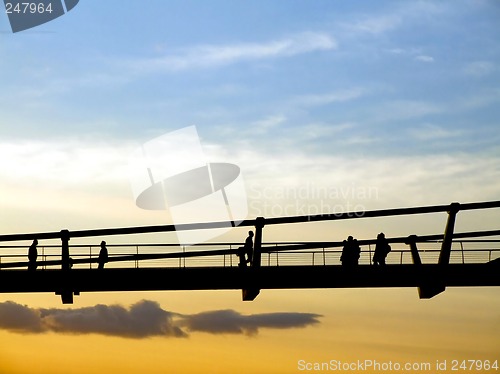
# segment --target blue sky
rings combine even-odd
[[[256,191],[270,185],[278,188],[299,188],[303,185],[378,188],[378,198],[364,202],[367,208],[496,199],[499,188],[500,48],[499,4],[494,1],[412,2],[391,1],[350,3],[337,1],[209,2],[151,1],[146,4],[85,0],[65,16],[31,30],[12,35],[5,15],[0,18],[0,134],[3,144],[2,157],[12,160],[1,170],[4,181],[50,186],[55,180],[62,186],[80,184],[82,193],[125,193],[124,162],[134,147],[164,133],[195,124],[207,150],[214,159],[231,160],[242,167],[249,188]]]
[[[110,137],[142,137],[145,130],[158,133],[196,123],[203,136],[216,140],[219,134],[206,129],[220,126],[238,130],[261,123],[270,136],[279,136],[287,128],[336,127],[340,130],[333,136],[326,135],[316,145],[330,143],[342,146],[342,140],[376,145],[371,150],[438,151],[444,143],[447,152],[456,141],[467,148],[480,142],[481,147],[497,144],[499,60],[499,6],[494,2],[388,2],[345,4],[338,2],[281,1],[267,2],[150,2],[146,8],[141,4],[99,3],[85,0],[76,10],[55,21],[19,35],[9,35],[6,17],[2,19],[2,86],[2,113],[9,113],[4,120],[15,122],[16,126],[2,125],[2,135],[11,137],[95,134]],[[409,146],[400,146],[405,138]]]

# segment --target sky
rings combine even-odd
[[[135,205],[129,171],[130,154],[152,139],[195,125],[204,154],[211,161],[239,165],[246,192],[249,218],[281,216],[499,200],[500,182],[500,3],[492,0],[420,1],[162,1],[135,2],[83,0],[67,14],[35,28],[13,34],[6,14],[0,13],[0,230],[2,234],[165,224],[173,221],[166,211],[143,210]],[[39,373],[99,372],[112,367],[124,373],[147,372],[281,373],[300,372],[298,362],[363,359],[408,362],[432,362],[456,359],[500,360],[499,288],[451,289],[431,300],[419,300],[415,289],[313,290],[263,291],[253,303],[242,303],[239,291],[115,293],[81,294],[72,306],[63,306],[54,294],[0,294],[0,372],[31,373],[35,361]],[[446,214],[264,228],[264,241],[343,240],[349,235],[362,239],[374,238],[383,229],[387,236],[443,233]],[[499,213],[493,210],[478,213],[459,212],[455,231],[498,229]],[[113,243],[176,242],[171,234],[111,238]],[[247,231],[237,228],[214,240],[243,241]]]

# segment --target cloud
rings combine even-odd
[[[9,331],[22,333],[23,332],[28,332],[37,333],[46,331],[46,328],[41,320],[39,311],[16,303],[11,301],[0,303],[0,329],[8,330]]]
[[[371,114],[371,118],[377,121],[385,122],[387,121],[402,120],[406,120],[424,117],[435,114],[441,113],[447,110],[447,108],[443,106],[429,101],[415,100],[395,100],[391,101],[388,101],[377,106]]]
[[[463,70],[465,74],[472,76],[478,77],[482,77],[490,74],[498,70],[498,67],[493,63],[489,61],[474,61],[466,64]]]
[[[204,332],[212,334],[237,334],[256,335],[261,328],[285,329],[296,328],[302,328],[313,325],[318,324],[320,315],[307,313],[270,313],[250,315],[243,315],[233,310],[226,310],[210,311],[192,315],[186,315],[170,312],[162,309],[158,303],[153,301],[142,300],[126,308],[120,305],[98,305],[75,309],[36,309],[10,301],[0,303],[0,329],[18,333],[38,333],[51,332],[69,334],[94,334],[137,339],[153,337],[172,337],[177,338],[188,337],[188,332]]]
[[[50,184],[63,181],[74,185],[101,182],[108,182],[117,180],[127,175],[128,157],[134,148],[132,142],[126,144],[97,142],[66,138],[62,140],[41,141],[37,140],[6,141],[0,141],[0,159],[5,160],[0,169],[0,178],[5,181],[12,180],[29,179],[38,183],[44,181]]]
[[[253,335],[257,334],[260,328],[273,328],[278,329],[301,328],[320,323],[317,318],[321,315],[306,313],[272,313],[252,315],[245,316],[233,310],[215,311],[205,312],[189,316],[185,319],[183,323],[189,331],[195,331],[216,334],[240,334]]]
[[[317,94],[303,95],[292,99],[292,103],[294,106],[297,105],[309,107],[320,106],[341,102],[345,102],[357,99],[364,95],[366,92],[366,90],[361,88],[353,88],[344,90],[322,94]]]
[[[464,131],[462,130],[446,129],[440,126],[435,125],[431,124],[426,124],[417,128],[414,128],[409,131],[410,135],[416,139],[425,141],[435,139],[440,139],[456,137],[463,135]]]
[[[112,306],[100,305],[77,309],[40,309],[40,317],[44,325],[48,330],[56,332],[76,334],[87,334],[92,333],[113,336],[117,336],[131,338],[143,338],[156,336],[177,337],[183,337],[187,336],[181,329],[174,325],[172,320],[173,314],[162,309],[157,302],[144,300],[132,305],[129,310],[119,305],[110,305]]]
[[[434,62],[434,58],[432,56],[424,55],[419,55],[414,58],[418,61],[419,61],[427,63]]]
[[[341,28],[347,31],[351,36],[368,35],[377,36],[394,31],[402,27],[406,27],[413,22],[421,22],[423,18],[427,20],[435,16],[439,16],[448,11],[447,6],[442,4],[436,4],[436,2],[421,1],[417,2],[406,2],[393,6],[389,9],[384,9],[383,14],[357,15],[357,17],[349,22],[343,22],[340,24]]]
[[[261,120],[256,121],[250,124],[250,130],[252,133],[261,135],[266,133],[270,130],[277,127],[282,124],[286,121],[286,117],[283,115],[273,115],[265,118]]]
[[[348,24],[342,24],[346,29],[352,32],[361,33],[366,33],[370,34],[375,35],[381,34],[392,30],[396,28],[400,25],[402,21],[402,17],[396,13],[391,15],[365,17]]]
[[[137,60],[130,63],[131,67],[138,71],[179,71],[191,69],[207,68],[224,66],[240,62],[276,58],[286,57],[318,51],[332,50],[337,48],[337,43],[335,39],[326,33],[310,32],[304,32],[281,39],[258,43],[244,43],[225,45],[202,45],[188,48],[176,54],[167,55],[163,57]]]

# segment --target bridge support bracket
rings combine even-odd
[[[414,266],[417,267],[420,279],[418,289],[419,299],[429,299],[444,291],[445,289],[444,285],[441,278],[441,275],[423,273],[422,262],[418,250],[416,242],[417,242],[417,235],[410,235],[407,239],[405,243],[410,246],[411,253]]]

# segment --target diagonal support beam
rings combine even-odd
[[[424,279],[423,284],[419,289],[419,294],[420,298],[431,298],[446,290],[444,278],[450,259],[456,216],[460,209],[460,204],[456,202],[451,204],[450,205],[448,211],[448,217],[446,225],[438,263],[440,269],[439,273],[430,278]]]
[[[448,265],[449,263],[451,251],[453,236],[456,217],[457,214],[460,209],[460,204],[456,202],[450,205],[450,209],[448,211],[448,218],[445,230],[444,237],[442,244],[438,263],[441,265]]]

